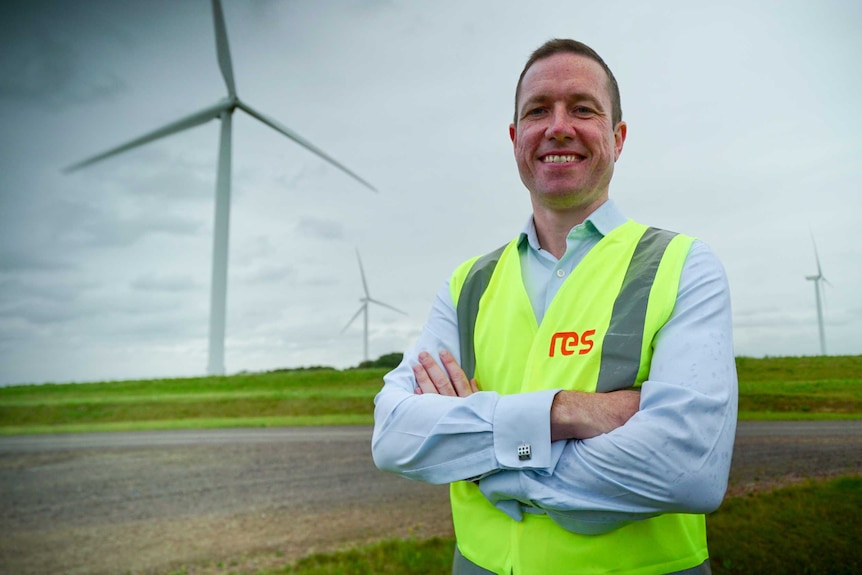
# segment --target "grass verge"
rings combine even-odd
[[[0,388],[0,435],[167,429],[333,425],[368,425],[372,424],[373,398],[380,388],[385,369],[362,369],[345,371],[327,370],[280,372],[213,377],[55,385],[51,384]]]
[[[721,508],[708,517],[708,530],[714,574],[759,573],[846,575],[862,573],[862,474],[819,483],[812,481],[796,486],[783,488],[763,495],[728,499]]]

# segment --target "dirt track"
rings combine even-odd
[[[275,565],[306,554],[387,537],[447,535],[451,533],[446,487],[411,482],[377,471],[370,460],[368,428],[285,429],[160,432],[0,438],[0,575],[59,574],[165,573],[185,565],[190,573],[222,573],[232,568]],[[862,421],[842,422],[780,423],[742,422],[739,427],[731,477],[731,495],[771,487],[806,478],[862,471]]]

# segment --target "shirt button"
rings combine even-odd
[[[556,272],[556,276],[559,278],[560,278],[564,277],[566,272],[562,269],[558,269]]]

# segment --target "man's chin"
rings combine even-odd
[[[577,188],[559,188],[557,189],[547,189],[540,192],[532,194],[534,205],[539,205],[548,209],[571,211],[577,211],[593,207],[597,207],[607,200],[607,191],[584,190]]]

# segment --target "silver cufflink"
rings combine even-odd
[[[522,461],[531,459],[531,445],[523,441],[517,448],[518,459]]]

